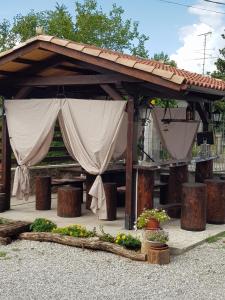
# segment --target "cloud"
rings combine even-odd
[[[198,20],[195,24],[193,24],[180,28],[179,33],[179,38],[182,44],[182,45],[175,53],[170,56],[170,58],[175,60],[180,68],[188,70],[199,73],[202,73],[203,69],[203,61],[204,37],[200,34],[211,32],[211,34],[207,35],[206,54],[207,58],[205,62],[205,72],[211,72],[216,69],[214,64],[219,54],[219,49],[224,48],[224,39],[222,39],[221,35],[224,31],[225,27],[225,15],[207,11],[200,10],[192,7],[188,9],[188,12],[197,16]],[[225,12],[223,9],[225,6],[208,2],[201,0],[197,0],[194,6],[203,8],[208,10],[212,10],[220,12]],[[225,3],[225,0],[219,0],[222,1]]]

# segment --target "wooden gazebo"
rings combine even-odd
[[[60,88],[64,87],[66,96],[83,99],[125,99],[129,99],[127,108],[128,116],[128,139],[126,159],[126,191],[125,228],[132,229],[134,220],[133,177],[133,149],[134,113],[137,108],[138,100],[141,96],[145,98],[156,97],[181,100],[187,101],[193,109],[197,110],[203,123],[204,130],[207,131],[210,116],[209,107],[211,102],[222,99],[225,95],[225,82],[208,77],[182,70],[151,60],[145,60],[138,57],[127,55],[112,51],[57,38],[52,36],[39,35],[7,51],[0,54],[0,95],[7,99],[42,98],[54,98]],[[4,118],[3,131],[3,154],[2,158],[3,172],[3,190],[6,194],[5,209],[10,209],[11,153],[6,122]]]

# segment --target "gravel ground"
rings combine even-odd
[[[225,245],[222,241],[210,244],[204,244],[180,256],[172,257],[172,261],[169,265],[161,266],[131,261],[105,252],[94,252],[55,244],[26,241],[17,241],[7,246],[0,246],[0,300],[7,300],[48,299],[61,300],[80,299],[84,300],[105,299],[188,299],[215,299],[225,299]]]

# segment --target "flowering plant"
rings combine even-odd
[[[140,228],[144,228],[147,224],[149,219],[152,218],[153,218],[162,223],[170,219],[168,215],[165,210],[159,209],[155,208],[157,209],[150,209],[144,210],[140,216],[138,217],[137,222],[137,228],[142,229]]]
[[[148,232],[147,236],[147,240],[149,241],[153,241],[163,243],[163,244],[167,242],[168,242],[169,238],[168,233],[162,230],[155,230],[157,231],[152,231]]]
[[[89,237],[94,237],[96,234],[94,230],[92,231],[87,230],[85,226],[77,225],[79,224],[76,224],[65,227],[57,228],[56,228],[51,231],[54,233],[58,233],[62,235],[66,235],[76,237],[88,238]]]
[[[137,238],[136,238],[129,234],[119,233],[116,237],[115,243],[124,247],[131,250],[139,250],[141,247],[141,241]]]

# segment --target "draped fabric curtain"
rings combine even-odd
[[[19,199],[28,199],[30,190],[29,179],[29,167],[34,165],[41,161],[47,154],[53,137],[55,123],[60,107],[60,99],[33,99],[31,100],[5,100],[5,109],[11,146],[18,165],[16,169],[15,174],[12,194],[16,196]]]
[[[105,171],[113,155],[120,133],[121,127],[126,117],[124,117],[126,101],[121,101],[81,100],[67,99],[62,107],[59,117],[61,129],[65,145],[73,158],[77,160],[86,171],[91,174],[97,175],[96,179],[89,192],[92,197],[91,209],[94,213],[98,213],[100,219],[105,219],[107,218],[105,194],[102,179],[100,175]],[[121,149],[116,151],[121,153]]]
[[[34,165],[41,161],[47,154],[53,137],[55,122],[58,116],[65,145],[70,154],[88,173],[98,175],[89,193],[93,197],[91,207],[94,213],[98,213],[100,218],[106,219],[106,202],[104,188],[100,174],[105,171],[112,156],[118,157],[122,155],[126,147],[127,117],[125,111],[126,101],[79,100],[75,99],[31,99],[29,100],[9,100],[5,101],[5,107],[11,146],[17,161],[18,166],[15,173],[13,189],[13,195],[20,199],[23,198],[28,199],[29,193],[29,167]]]
[[[170,118],[175,119],[186,119],[186,108],[182,107],[183,108],[172,108],[168,109],[166,114],[164,117],[165,109],[163,108],[155,108],[152,112],[153,120],[163,146],[167,149],[172,158],[179,160],[185,160],[189,159],[191,155],[191,151],[194,141],[200,122],[201,121],[189,122],[170,122],[168,125],[161,121],[163,118],[170,119]]]

